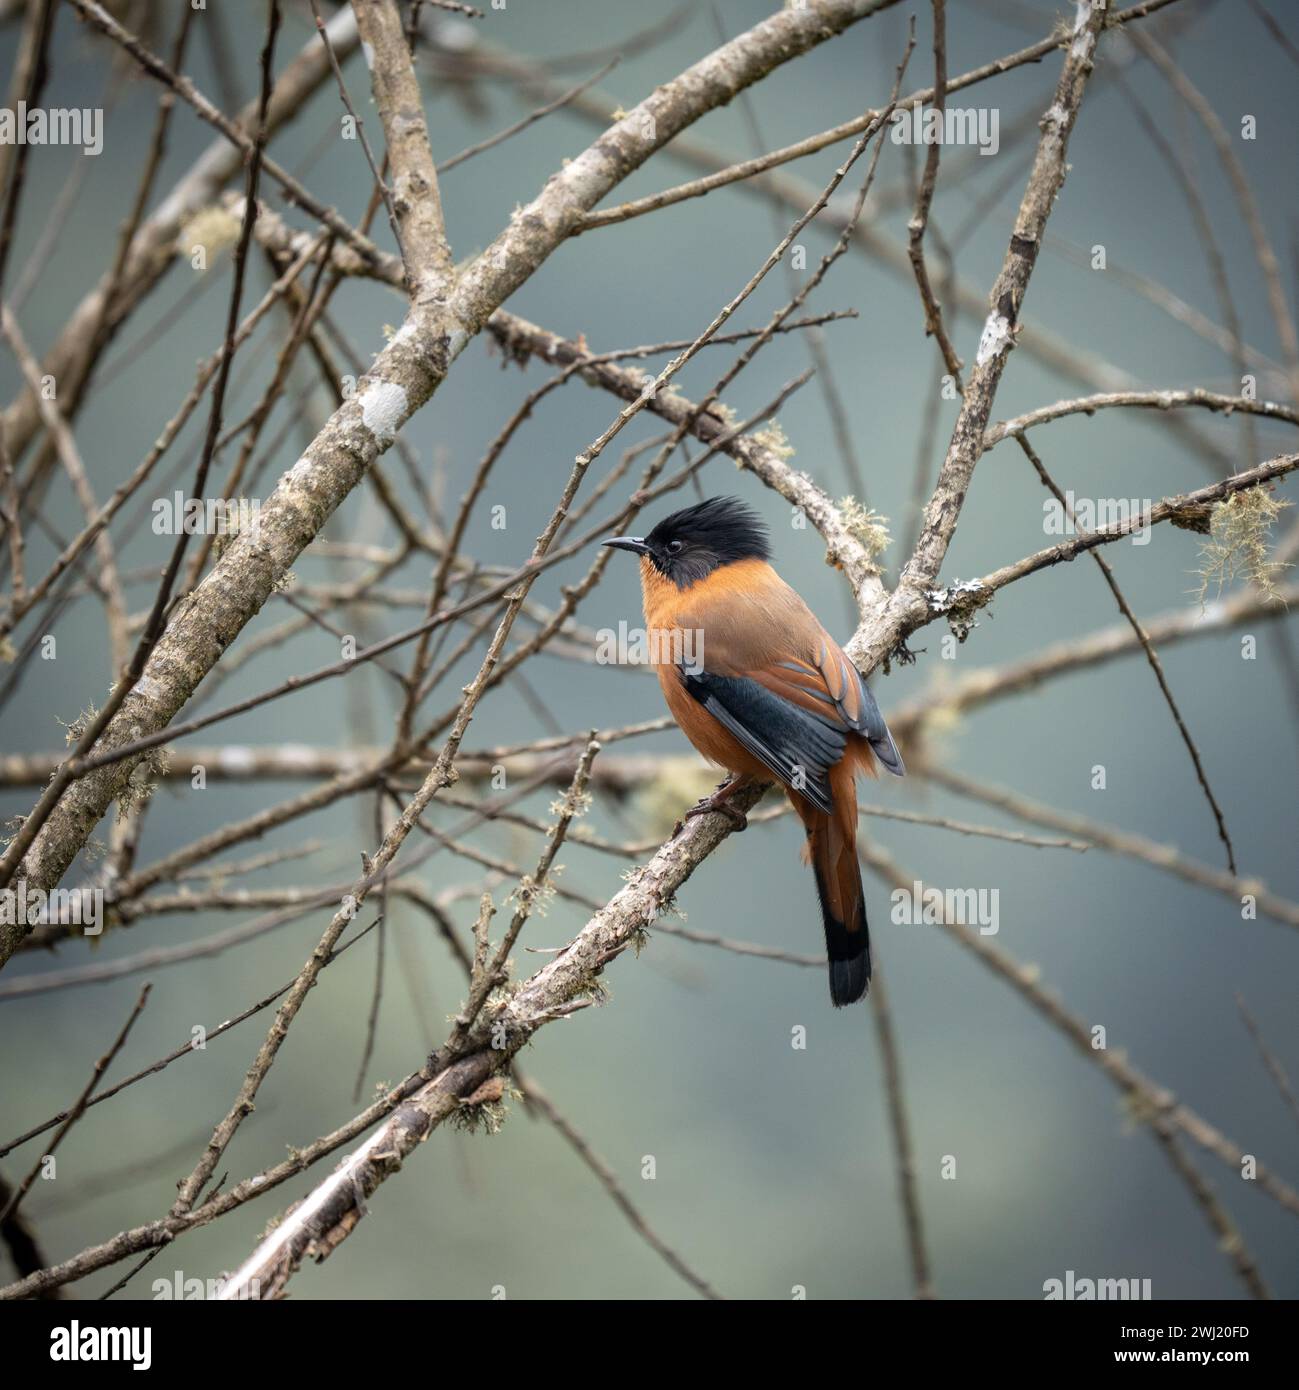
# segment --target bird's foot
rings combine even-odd
[[[722,783],[712,795],[703,798],[686,812],[674,829],[673,836],[679,835],[688,820],[700,815],[719,811],[730,819],[734,828],[733,833],[738,833],[747,828],[748,822],[746,814],[731,804],[729,799],[741,784],[739,780],[733,780]]]

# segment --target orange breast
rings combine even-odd
[[[699,626],[707,628],[708,643],[714,642],[720,629],[727,626],[714,609],[719,603],[724,615],[726,586],[715,578],[709,585],[715,596],[703,606],[709,618],[704,620],[697,586],[688,591],[695,611],[688,612],[684,622],[680,621],[683,594],[646,559],[641,557],[641,573],[646,622],[661,654],[698,651]],[[669,711],[695,748],[710,762],[733,773],[747,773],[767,782],[772,778],[767,768],[712,716],[686,690],[676,665],[664,660],[655,667]],[[684,634],[689,628],[690,641]]]
[[[710,762],[733,773],[747,773],[765,781],[771,780],[771,773],[688,693],[675,666],[659,665],[656,670],[670,713],[696,749]]]

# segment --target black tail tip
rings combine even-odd
[[[871,977],[870,952],[866,950],[852,959],[831,960],[829,965],[830,992],[834,1007],[842,1007],[856,1002],[867,993]]]

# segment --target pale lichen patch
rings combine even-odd
[[[994,311],[989,316],[982,331],[976,358],[976,365],[982,366],[994,357],[1006,351],[1012,340],[1009,321],[1005,316]]]
[[[408,397],[405,388],[397,384],[380,380],[369,381],[357,397],[362,413],[362,423],[382,445],[392,440],[409,413]]]
[[[871,509],[863,506],[855,497],[845,496],[840,503],[840,511],[843,517],[845,528],[864,548],[872,572],[878,573],[877,561],[886,551],[891,541],[888,526],[888,519]]]
[[[1214,506],[1209,523],[1208,537],[1201,545],[1200,562],[1197,573],[1200,582],[1197,597],[1203,608],[1211,588],[1217,598],[1233,580],[1244,579],[1272,603],[1282,602],[1278,587],[1281,570],[1290,567],[1272,554],[1271,529],[1280,513],[1289,503],[1276,498],[1264,488],[1256,487],[1232,496]]]

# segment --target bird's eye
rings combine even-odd
[[[677,538],[668,543],[666,548],[668,553],[674,555],[680,553],[683,548],[683,542]]]

